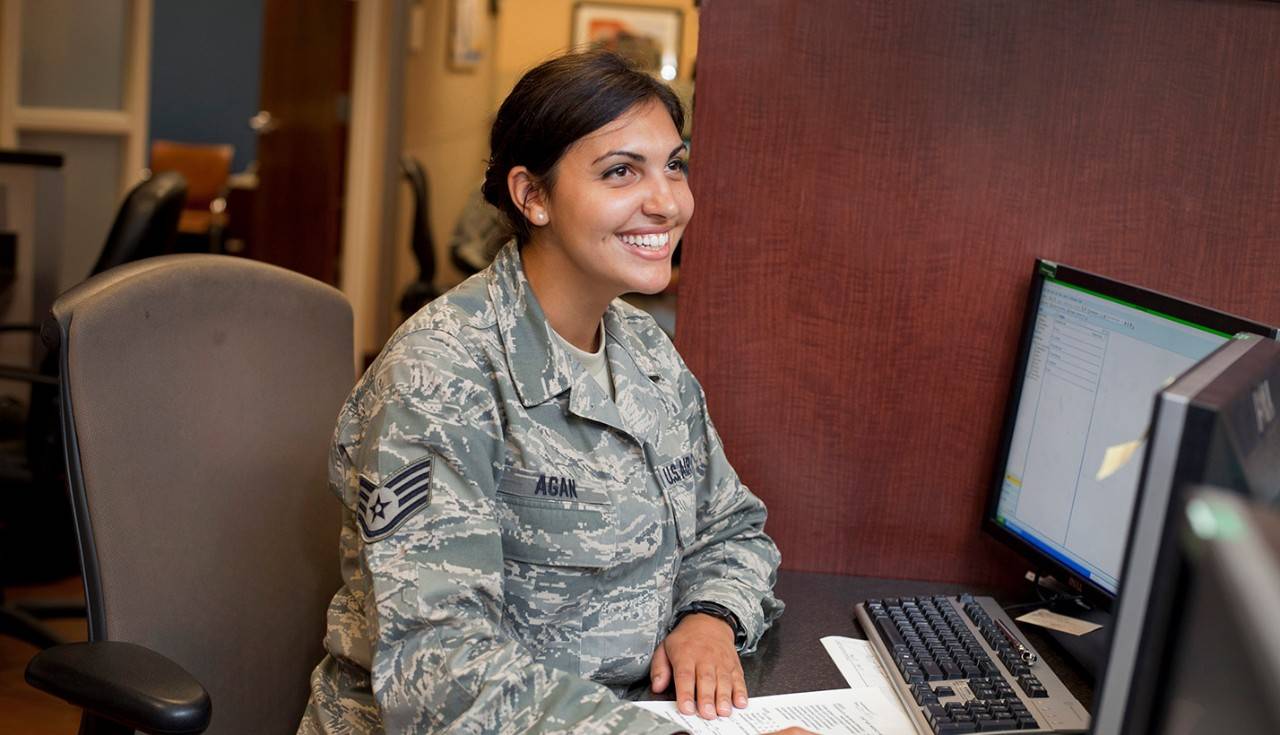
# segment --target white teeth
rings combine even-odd
[[[619,238],[626,244],[647,249],[659,249],[663,247],[667,244],[669,237],[669,233],[661,233],[659,234],[635,235],[620,235]]]

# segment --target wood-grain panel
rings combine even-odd
[[[769,527],[790,569],[998,584],[1020,573],[1016,557],[979,531],[1033,258],[1046,257],[1272,323],[1280,318],[1280,5],[1260,2],[1017,0],[706,0],[702,6],[692,181],[698,209],[685,241],[676,343],[706,387],[713,416],[739,474],[770,505]]]

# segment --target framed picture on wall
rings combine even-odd
[[[488,7],[488,0],[450,0],[450,37],[448,61],[449,68],[454,71],[469,72],[478,67],[484,56],[485,13]]]
[[[668,80],[674,80],[679,72],[681,37],[683,16],[681,8],[615,4],[583,1],[575,4],[571,38],[574,49],[603,48],[616,52],[635,63],[638,67]]]

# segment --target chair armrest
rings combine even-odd
[[[59,380],[57,376],[46,375],[29,369],[0,365],[0,380],[10,380],[35,384],[59,385]]]
[[[172,735],[202,733],[208,726],[211,716],[211,700],[203,686],[181,666],[164,656],[140,645],[116,641],[65,644],[42,650],[27,664],[25,680],[34,687],[61,698],[91,714],[149,733]]]

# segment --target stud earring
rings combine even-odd
[[[536,222],[541,223],[545,222],[546,218],[546,213],[539,211],[534,213],[534,218]]]

